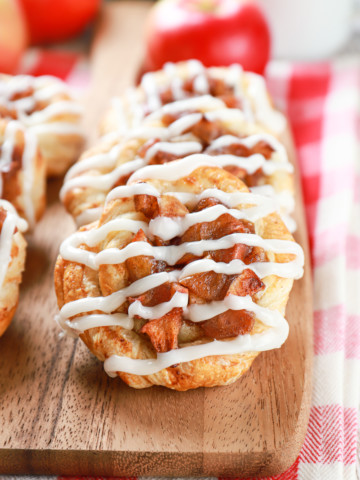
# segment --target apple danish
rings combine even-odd
[[[176,390],[231,384],[247,370],[259,352],[280,347],[288,336],[288,325],[283,315],[294,279],[302,277],[304,254],[276,212],[276,202],[264,196],[251,192],[237,176],[215,165],[212,155],[194,154],[162,165],[148,165],[134,172],[126,184],[115,188],[109,193],[100,220],[83,227],[63,242],[55,270],[55,286],[60,310],[58,321],[64,330],[72,335],[79,335],[88,347],[104,364],[105,370],[111,375],[120,377],[130,386],[138,388],[160,385]]]
[[[17,120],[22,123],[24,127],[36,135],[41,153],[45,160],[48,175],[55,176],[63,174],[78,157],[83,144],[84,139],[80,125],[82,117],[82,108],[74,99],[65,83],[55,77],[47,76],[34,77],[26,75],[11,76],[7,75],[0,75],[0,117]]]

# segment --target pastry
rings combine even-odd
[[[0,118],[0,198],[7,200],[13,204],[20,216],[26,219],[32,228],[43,212],[45,207],[45,190],[46,186],[45,169],[45,162],[38,149],[37,143],[37,139],[33,132],[26,129],[20,122],[13,120],[8,121]]]
[[[241,110],[228,108],[222,100],[208,95],[173,102],[166,105],[151,114],[142,122],[141,126],[126,133],[109,135],[96,147],[85,153],[75,165],[68,171],[61,193],[62,201],[67,209],[76,219],[78,225],[84,224],[99,217],[107,194],[115,186],[124,184],[132,172],[146,164],[165,163],[192,153],[204,152],[213,156],[216,163],[238,176],[251,188],[261,193],[276,197],[279,203],[279,207],[291,230],[295,229],[294,221],[289,217],[294,205],[293,192],[293,166],[288,162],[286,150],[279,140],[256,125],[248,124]]]
[[[33,77],[25,75],[12,76],[6,75],[0,75],[0,117],[17,120],[21,122],[26,128],[37,136],[40,150],[46,162],[48,175],[54,176],[63,174],[78,157],[84,140],[80,124],[82,116],[82,108],[72,97],[66,85],[57,78],[49,76]]]
[[[103,135],[113,131],[124,131],[139,126],[147,115],[159,109],[162,105],[187,98],[209,94],[222,100],[230,108],[241,109],[248,124],[260,126],[264,130],[279,136],[285,129],[286,125],[285,117],[273,107],[263,76],[250,72],[244,72],[239,64],[228,67],[217,67],[205,68],[197,59],[175,64],[168,62],[161,71],[144,74],[138,88],[129,88],[124,96],[112,99],[112,105],[101,123],[100,131]]]
[[[240,179],[214,164],[213,157],[202,154],[195,154],[163,165],[150,165],[136,171],[125,185],[113,189],[108,195],[101,219],[84,227],[63,242],[55,270],[55,285],[60,311],[57,322],[70,334],[79,335],[88,347],[104,364],[105,370],[111,375],[120,377],[130,386],[138,388],[160,385],[176,390],[231,384],[245,372],[259,352],[280,347],[288,335],[288,324],[283,316],[294,278],[302,277],[303,253],[276,212],[276,203],[266,197],[251,193]]]
[[[24,268],[26,248],[26,242],[22,234],[27,228],[27,222],[19,217],[14,208],[10,203],[5,200],[0,200],[0,336],[3,334],[11,321],[17,306],[19,295],[19,287],[21,280],[22,272]]]

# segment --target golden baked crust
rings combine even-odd
[[[35,133],[38,139],[40,151],[46,162],[47,174],[51,176],[57,176],[63,174],[78,157],[83,145],[84,139],[80,126],[82,115],[82,109],[78,103],[74,101],[65,84],[57,78],[49,76],[35,77],[24,75],[15,76],[5,75],[0,75],[0,117],[17,120],[21,122],[26,128]]]
[[[213,155],[215,160],[217,156],[231,154],[234,161],[229,160],[229,165],[223,167],[239,177],[250,187],[267,185],[271,187],[272,194],[286,195],[285,201],[280,206],[281,213],[290,214],[294,191],[292,167],[287,159],[286,150],[274,136],[264,132],[259,126],[246,123],[240,110],[227,108],[220,99],[209,97],[191,98],[189,103],[177,102],[165,106],[145,119],[139,128],[127,134],[115,134],[107,137],[95,147],[84,153],[78,161],[67,174],[61,196],[64,206],[80,225],[99,218],[107,193],[116,186],[125,184],[131,173],[144,164],[164,163],[199,151]],[[198,145],[198,149],[177,154],[167,154],[166,147],[151,158],[147,158],[147,152],[157,142],[188,145]],[[278,167],[269,172],[265,172],[264,168],[260,166],[251,175],[247,173],[242,163],[257,161],[256,156],[266,161],[266,165],[273,164]],[[198,112],[198,121],[182,131],[174,127],[178,121],[190,119]],[[227,138],[232,137],[227,146],[217,147],[218,142]],[[95,212],[93,217],[86,214],[89,210]]]
[[[239,65],[234,65],[230,67],[217,67],[205,68],[199,61],[191,60],[174,64],[169,63],[162,70],[145,74],[139,86],[135,89],[129,89],[127,93],[121,97],[113,99],[111,108],[107,111],[100,125],[100,133],[104,135],[110,132],[138,127],[144,117],[161,106],[179,99],[208,94],[221,99],[231,108],[239,108],[245,112],[244,124],[252,123],[259,126],[263,130],[279,136],[285,129],[286,121],[282,114],[274,108],[263,77],[251,72],[243,72]]]
[[[124,382],[135,388],[144,388],[153,385],[161,385],[179,391],[205,386],[225,385],[232,383],[248,369],[259,352],[247,352],[239,354],[209,356],[171,366],[149,375],[138,375],[121,372],[117,372]],[[83,298],[107,296],[127,286],[129,279],[129,270],[125,263],[113,264],[100,264],[98,272],[78,261],[66,260],[59,255],[55,270],[55,286],[59,308],[69,303]],[[167,192],[186,192],[198,195],[208,189],[216,189],[229,193],[249,191],[242,181],[225,170],[211,166],[200,166],[196,168],[196,163],[193,172],[181,178],[170,180],[143,177],[130,183],[145,183],[157,189],[169,210],[179,208],[179,201],[175,202],[174,197],[166,195]],[[89,349],[102,361],[114,355],[136,359],[155,358],[156,351],[146,335],[138,331],[135,324],[135,331],[116,326],[97,327],[86,330],[80,336]],[[284,278],[271,274],[262,279],[265,287],[252,296],[254,302],[258,305],[284,314],[287,301],[293,282],[292,278]],[[80,231],[95,231],[115,219],[127,218],[149,222],[142,210],[139,211],[134,197],[115,198],[106,205],[101,220],[85,227]],[[255,232],[264,239],[277,239],[294,241],[278,214],[273,213],[255,222]],[[114,231],[110,229],[105,239],[90,248],[84,244],[80,248],[96,253],[112,248],[122,249],[134,239],[134,234],[127,231]],[[208,338],[200,335],[197,323],[186,327],[182,325],[178,338],[180,350],[186,346],[210,342]],[[294,254],[268,252],[265,260],[280,263],[291,262],[294,258]],[[250,331],[251,335],[265,331],[268,327],[256,318],[255,322]],[[126,312],[129,304],[125,302],[115,312]],[[251,206],[247,204],[234,207],[240,210]],[[80,319],[80,314],[72,317],[69,322]]]
[[[45,170],[46,166],[44,160],[37,147],[37,140],[31,132],[26,131],[19,122],[11,120],[0,119],[0,147],[2,151],[2,162],[0,166],[0,197],[12,203],[18,212],[20,216],[26,219],[31,227],[40,218],[44,211],[46,199],[45,194],[46,185]]]
[[[0,252],[2,267],[5,268],[4,274],[0,280],[0,336],[3,334],[9,325],[14,315],[18,303],[19,293],[19,288],[24,267],[26,250],[26,242],[21,232],[16,228],[11,235],[11,245],[9,258],[5,255],[1,255],[1,250],[4,246],[0,246]],[[13,217],[17,216],[14,212],[5,210],[4,202],[0,200],[0,239],[3,234],[2,230],[5,219],[8,215]]]

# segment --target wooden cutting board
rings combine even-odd
[[[179,393],[158,387],[137,391],[126,386],[118,379],[111,379],[104,373],[102,364],[93,357],[80,341],[69,338],[59,338],[59,331],[53,319],[56,312],[56,303],[53,287],[53,269],[60,243],[75,227],[57,199],[61,181],[51,181],[49,185],[49,204],[46,214],[34,233],[28,237],[29,247],[19,307],[12,325],[0,341],[0,473],[17,474],[153,475],[174,476],[266,476],[282,472],[294,462],[304,439],[310,406],[312,359],[312,318],[311,279],[306,227],[300,187],[298,182],[296,219],[299,227],[295,238],[305,247],[306,259],[305,277],[295,284],[287,310],[290,332],[289,338],[280,350],[263,353],[256,359],[250,371],[232,386]],[[141,58],[143,20],[149,7],[149,3],[135,2],[107,5],[98,28],[92,51],[93,82],[86,100],[86,127],[91,143],[95,141],[96,126],[112,95],[120,92],[131,83]],[[294,152],[290,144],[290,156],[294,160]]]

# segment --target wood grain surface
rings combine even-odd
[[[53,286],[53,269],[60,243],[74,228],[72,221],[58,201],[61,180],[49,182],[49,205],[45,216],[30,237],[27,262],[19,307],[12,325],[0,341],[0,473],[17,474],[49,474],[203,476],[265,476],[279,473],[289,467],[296,458],[304,438],[310,405],[312,358],[312,319],[311,278],[306,228],[300,188],[298,182],[296,218],[299,228],[295,238],[305,247],[306,259],[305,277],[295,284],[287,310],[290,332],[289,338],[280,350],[263,353],[256,359],[250,371],[232,386],[179,393],[159,387],[138,391],[130,389],[118,379],[111,379],[104,373],[102,364],[93,357],[80,341],[59,337],[59,330],[54,321],[56,302]],[[111,97],[132,82],[141,58],[143,20],[149,7],[148,3],[130,1],[107,5],[92,50],[92,84],[85,101],[86,113],[86,127],[91,143],[96,141],[96,126]],[[290,144],[290,154],[294,160],[294,153]]]

